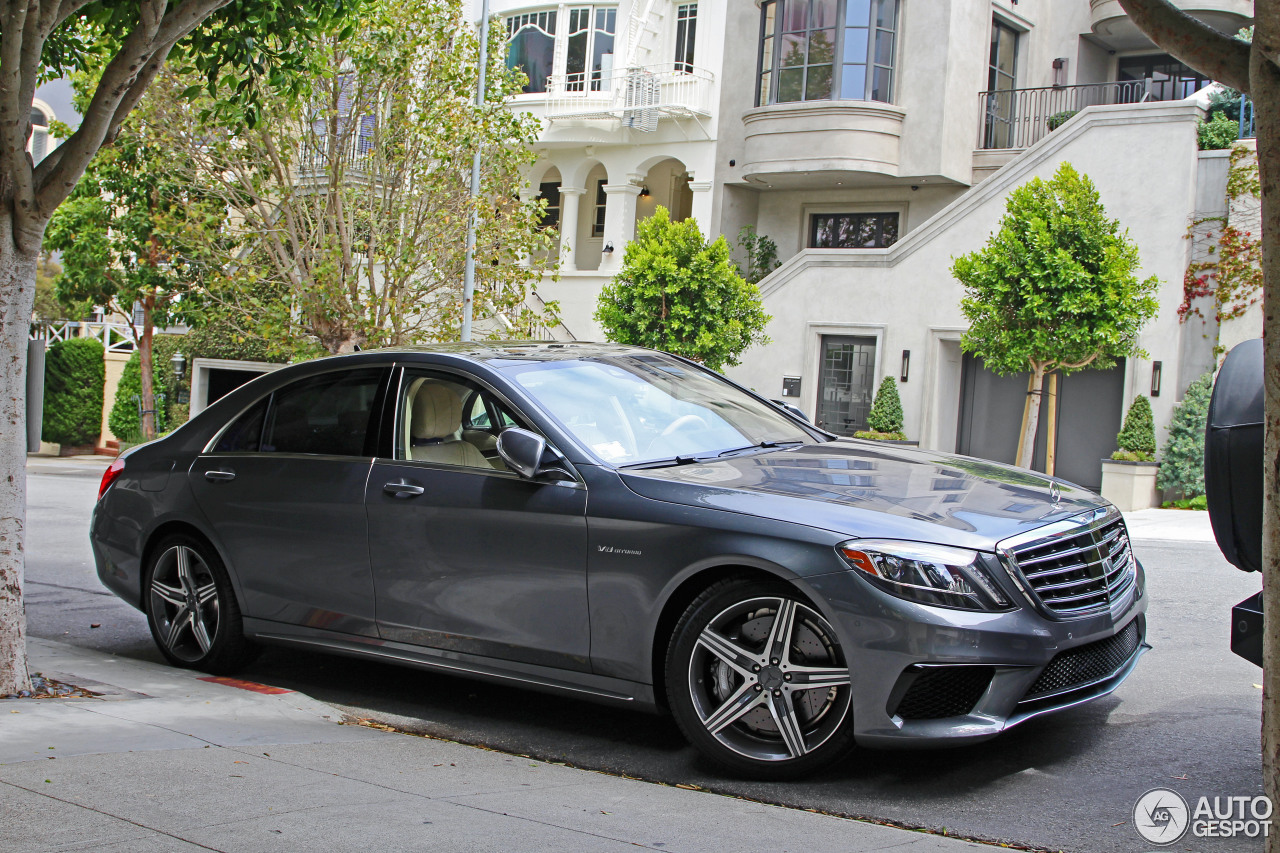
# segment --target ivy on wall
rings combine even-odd
[[[1206,319],[1199,302],[1208,296],[1212,298],[1214,318],[1217,323],[1240,318],[1262,299],[1261,241],[1253,232],[1232,224],[1226,215],[1193,219],[1186,237],[1206,246],[1203,255],[1189,264],[1184,276],[1183,299],[1178,311],[1179,320],[1184,323],[1192,316]],[[1246,146],[1237,145],[1231,150],[1227,184],[1227,203],[1232,210],[1247,209],[1260,203],[1260,184],[1256,158]],[[1220,347],[1215,347],[1215,354],[1221,355]]]

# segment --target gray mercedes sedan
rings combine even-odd
[[[123,453],[105,473],[90,532],[98,573],[106,587],[146,613],[157,645],[173,664],[225,674],[249,662],[259,644],[278,644],[393,662],[672,714],[691,743],[728,771],[767,778],[795,777],[837,760],[853,745],[941,745],[985,740],[1026,719],[1110,694],[1128,676],[1146,647],[1144,577],[1120,514],[1103,499],[1068,483],[982,460],[835,437],[695,363],[649,350],[611,345],[520,342],[446,345],[332,357],[281,369],[235,390],[167,437]]]

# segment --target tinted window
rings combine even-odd
[[[380,367],[338,372],[302,380],[275,393],[261,448],[262,452],[297,453],[354,456],[370,455],[370,418],[383,371]]]
[[[255,452],[259,450],[264,415],[270,398],[265,398],[244,413],[222,434],[214,448],[214,452]]]

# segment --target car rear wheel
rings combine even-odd
[[[811,773],[839,758],[852,744],[851,683],[849,666],[832,625],[792,587],[779,581],[729,580],[713,585],[690,604],[677,626],[666,661],[666,690],[673,715],[689,741],[713,761],[734,773],[767,779],[785,779]]]
[[[241,616],[227,573],[216,553],[205,543],[191,536],[179,534],[164,539],[155,550],[146,574],[145,603],[151,633],[161,652],[172,664],[218,674],[233,672],[256,656],[258,648],[244,637]]]

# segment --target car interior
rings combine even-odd
[[[403,433],[397,458],[469,467],[509,470],[496,451],[497,435],[506,427],[515,425],[515,421],[488,395],[459,383],[431,377],[418,377],[410,380],[402,404]]]

